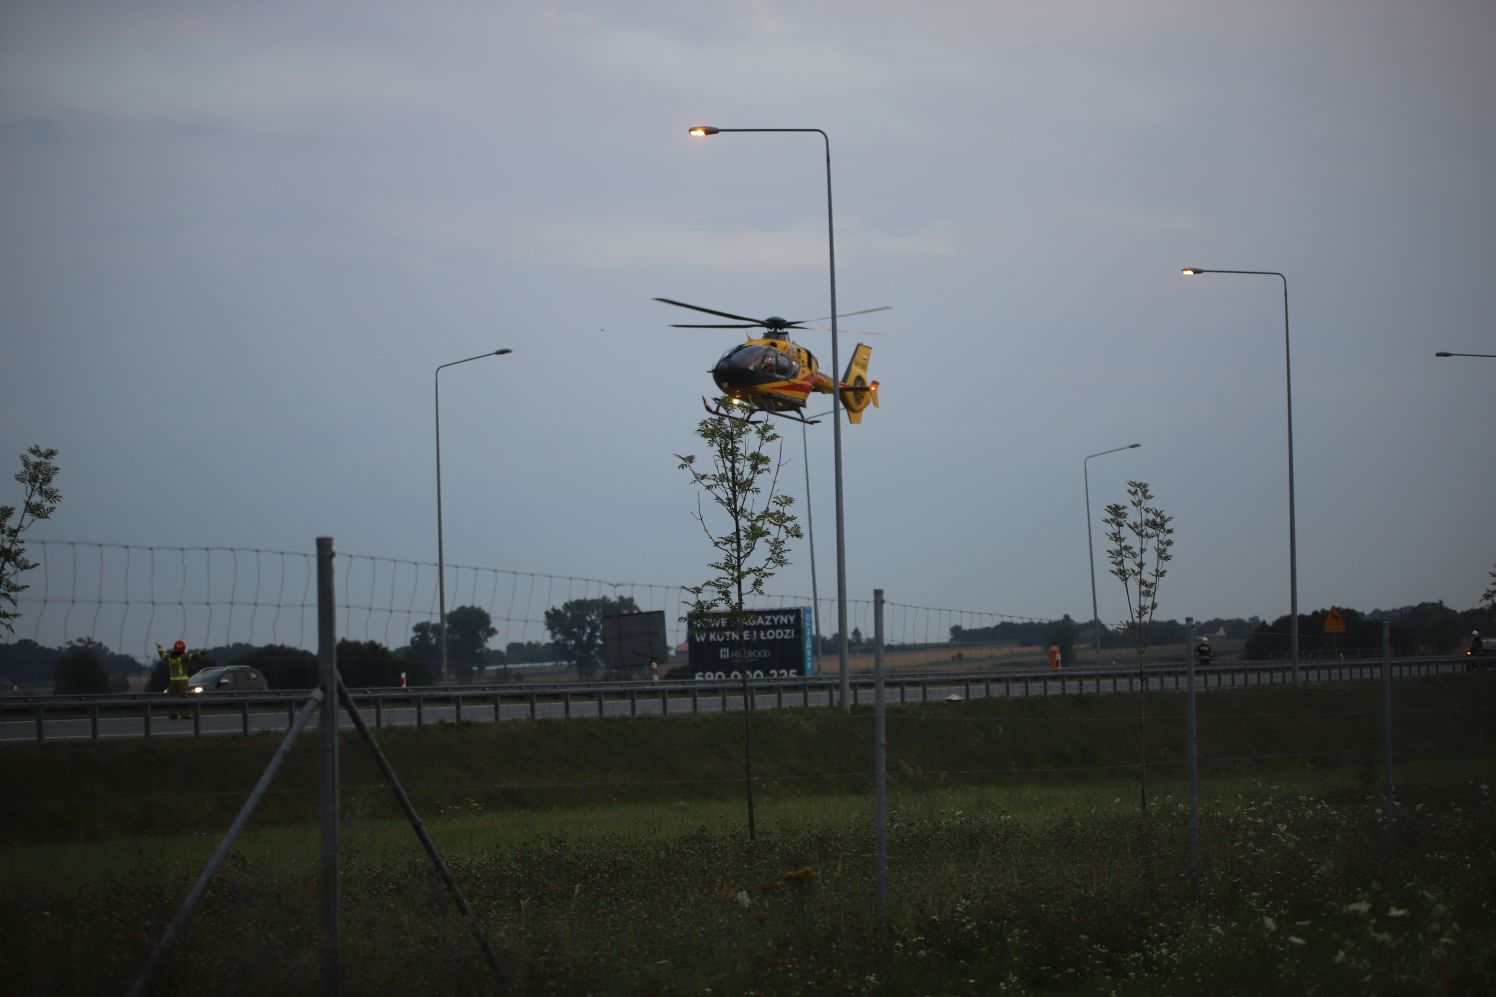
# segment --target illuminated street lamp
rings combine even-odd
[[[835,528],[836,535],[838,603],[838,646],[840,689],[840,705],[844,712],[850,712],[851,703],[849,669],[848,622],[846,581],[841,430],[839,415],[841,408],[840,392],[838,387],[832,391]],[[700,125],[689,128],[689,134],[698,137],[729,133],[815,133],[821,136],[825,145],[829,272],[830,276],[830,313],[832,344],[832,377],[840,377],[837,313],[831,162],[828,136],[823,130],[816,128],[722,128],[706,125]]]
[[[1285,275],[1279,272],[1263,271],[1219,270],[1188,267],[1179,271],[1185,276],[1208,274],[1275,276],[1282,281],[1284,318],[1288,461],[1290,566],[1291,625],[1291,652],[1293,681],[1299,680],[1299,621],[1297,607],[1296,541],[1292,407],[1291,358],[1289,343],[1288,289]]]
[[[1088,549],[1092,597],[1093,601],[1093,617],[1096,657],[1098,664],[1101,658],[1101,630],[1097,600],[1092,539],[1092,529],[1089,506],[1088,461],[1095,457],[1140,447],[1140,443],[1133,443],[1128,445],[1089,455],[1083,461],[1083,475],[1085,487],[1086,517],[1088,541]]]
[[[441,365],[434,372],[436,477],[438,550],[439,584],[439,634],[441,677],[444,686],[448,680],[448,660],[446,622],[444,557],[442,511],[439,376],[441,369],[491,356],[501,356],[513,352],[509,347]]]

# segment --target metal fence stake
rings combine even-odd
[[[128,997],[137,997],[142,993],[162,955],[172,942],[206,891],[207,885],[227,857],[238,835],[268,788],[295,741],[321,703],[322,690],[314,690],[311,697],[297,717],[238,815],[160,941],[156,945],[137,979],[128,993]]]
[[[319,748],[321,832],[321,883],[324,936],[323,985],[329,997],[337,997],[341,990],[339,835],[338,723],[335,603],[332,537],[317,537],[317,573],[319,690],[322,694],[319,724]]]
[[[884,595],[882,589],[874,589],[875,656],[874,703],[875,842],[876,909],[877,929],[881,945],[887,941],[887,832],[886,749],[884,631]]]

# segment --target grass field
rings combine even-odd
[[[1201,697],[1202,811],[1200,896],[1188,881],[1179,697],[1149,696],[1150,813],[1138,813],[1138,698],[1117,695],[931,705],[890,711],[889,934],[880,938],[874,916],[869,715],[820,711],[755,716],[756,841],[745,836],[740,718],[711,717],[391,730],[379,735],[520,993],[1281,993],[1475,993],[1496,991],[1496,805],[1491,802],[1496,676],[1463,675],[1398,684],[1395,726],[1398,812],[1390,835],[1382,809],[1379,687],[1219,690]],[[26,746],[0,752],[0,938],[0,988],[15,993],[125,992],[278,741],[253,737],[196,742]],[[153,993],[319,992],[321,951],[314,751],[301,745],[182,937],[160,964]],[[357,743],[345,740],[342,821],[345,992],[487,993],[503,990],[406,827],[396,816]]]

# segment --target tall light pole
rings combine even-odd
[[[840,706],[844,712],[850,712],[851,700],[850,694],[845,552],[841,431],[839,415],[841,407],[839,388],[832,392],[835,529],[836,536],[838,603],[838,646],[840,689]],[[702,137],[727,133],[814,133],[822,136],[825,147],[830,288],[830,310],[832,345],[832,377],[839,379],[841,374],[837,317],[833,208],[829,138],[823,130],[816,128],[723,128],[701,125],[688,129],[692,136]]]
[[[1444,358],[1453,357],[1473,357],[1496,358],[1496,354],[1481,354],[1459,353],[1440,351],[1435,354],[1436,357]]]
[[[829,411],[806,417],[807,422],[802,422],[802,451],[806,480],[806,512],[811,572],[813,611],[812,619],[814,632],[813,643],[813,661],[820,662],[819,609],[814,539],[807,437],[806,432],[808,424],[833,413]]]
[[[1289,512],[1291,621],[1290,626],[1292,674],[1295,683],[1299,678],[1299,621],[1297,609],[1296,537],[1291,375],[1291,356],[1289,334],[1288,289],[1285,275],[1279,272],[1204,269],[1195,267],[1181,268],[1181,274],[1185,276],[1212,274],[1261,276],[1278,277],[1282,283],[1285,345],[1285,376],[1287,403],[1287,433]]]
[[[439,633],[441,677],[444,686],[448,680],[448,658],[446,624],[444,554],[442,508],[439,376],[442,369],[490,356],[502,356],[512,352],[511,348],[502,348],[497,350],[437,366],[434,374],[436,479],[438,549],[439,583]]]
[[[1128,445],[1089,455],[1083,461],[1083,474],[1085,486],[1086,517],[1090,574],[1093,605],[1093,618],[1096,658],[1099,664],[1101,657],[1101,629],[1098,610],[1092,539],[1092,528],[1089,507],[1088,461],[1095,457],[1140,447],[1140,443],[1133,443]]]

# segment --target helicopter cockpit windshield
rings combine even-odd
[[[747,343],[738,345],[725,352],[716,364],[715,371],[720,374],[756,375],[756,379],[789,379],[798,376],[800,365],[795,359],[774,348],[760,344]]]

